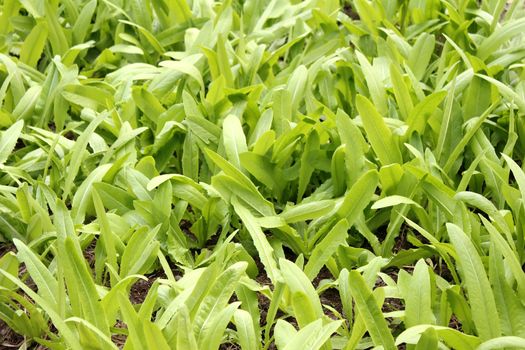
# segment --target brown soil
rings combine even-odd
[[[38,289],[35,283],[31,277],[27,273],[26,275],[27,270],[25,264],[21,263],[19,267],[18,275],[21,280],[32,290],[36,293]],[[27,297],[25,293],[20,290],[19,293]]]
[[[395,298],[385,298],[384,304],[383,304],[382,308],[382,312],[386,313],[389,312],[404,310],[404,306],[403,302],[399,299]]]
[[[360,18],[359,14],[356,12],[355,11],[350,4],[345,4],[343,8],[343,12],[352,19],[355,20],[359,20]]]
[[[1,341],[0,345],[0,349],[19,349],[21,345],[22,345],[24,341],[24,337],[15,332],[4,322],[0,319],[0,337]]]
[[[264,326],[271,301],[265,296],[261,293],[257,293],[260,313],[260,326]],[[255,259],[259,273],[260,274],[256,277],[256,281],[260,284],[264,286],[268,286],[271,288],[273,287],[272,283],[270,279],[265,272],[264,267],[259,259]]]
[[[12,251],[12,252],[16,252],[16,247],[11,243],[7,243],[3,242],[5,243],[0,243],[0,258],[4,256],[6,254]]]
[[[95,250],[97,242],[97,240],[93,239],[90,243],[85,249],[83,253],[83,255],[85,259],[88,263],[91,268],[94,268],[95,264]]]
[[[112,340],[119,349],[123,348],[127,338],[128,337],[124,334],[114,333],[111,337]],[[119,329],[123,329],[123,330],[127,329],[127,325],[123,322],[119,320],[115,324],[114,328]]]
[[[408,242],[407,237],[407,231],[405,227],[403,226],[400,231],[400,234],[396,237],[393,249],[394,254],[396,254],[401,251],[404,250],[411,248],[411,244]]]
[[[435,259],[438,260],[435,264],[435,272],[443,278],[447,280],[448,281],[453,281],[453,277],[446,263],[442,261],[439,261],[439,259]]]
[[[457,318],[455,315],[452,315],[451,319],[448,326],[451,328],[455,329],[461,332],[462,332],[462,327],[461,323]]]
[[[77,137],[77,136],[74,132],[70,131],[69,131],[64,134],[64,137],[70,140],[76,141]]]
[[[197,241],[197,237],[192,233],[191,228],[192,224],[190,221],[183,219],[179,222],[179,226],[183,233],[190,239],[195,242]]]
[[[320,300],[323,305],[329,306],[337,311],[341,316],[343,313],[343,309],[342,304],[339,293],[335,288],[329,288],[323,292],[320,296]],[[332,313],[329,309],[325,308],[324,313],[329,317],[335,320],[340,319],[336,315]]]
[[[324,266],[322,268],[312,282],[315,288],[318,288],[321,281],[324,280],[333,280],[333,277],[330,271]]]
[[[322,305],[328,306],[336,310],[341,316],[343,312],[343,308],[339,292],[336,288],[329,288],[320,293],[320,300]],[[334,278],[329,270],[324,266],[319,273],[312,282],[315,288],[318,288],[322,280],[329,280],[333,282]],[[327,316],[335,320],[339,318],[328,308],[324,308],[324,311]]]
[[[224,343],[220,345],[219,349],[222,350],[239,350],[242,348],[239,345],[231,343]]]
[[[148,278],[148,280],[139,279],[131,288],[130,293],[130,301],[134,304],[142,304],[146,298],[147,295],[150,289],[156,278],[150,279],[152,278]]]
[[[147,280],[140,279],[131,286],[130,293],[130,301],[134,304],[139,304],[143,303],[150,289],[153,284],[157,279],[162,278],[160,279],[167,278],[163,271],[156,271],[151,274],[147,275],[146,274]]]

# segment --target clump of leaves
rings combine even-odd
[[[1,0],[0,15],[0,318],[11,331],[23,337],[22,347],[41,346],[52,349],[218,349],[233,345],[245,349],[355,349],[405,346],[412,349],[492,349],[525,347],[525,254],[524,221],[525,176],[521,162],[525,155],[524,6],[520,1],[428,0],[307,0],[235,1],[157,0]]]

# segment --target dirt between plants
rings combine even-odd
[[[9,349],[19,349],[21,345],[22,345],[24,341],[24,337],[15,332],[4,322],[0,319],[0,350]]]
[[[130,301],[134,304],[142,304],[146,298],[149,291],[154,282],[158,279],[163,279],[167,278],[165,274],[162,270],[159,270],[145,276],[147,280],[140,279],[131,286],[130,293]]]
[[[127,336],[124,334],[116,333],[111,336],[111,339],[116,346],[121,350],[124,346],[127,339]],[[119,320],[118,319],[114,327],[116,329],[120,329],[125,330],[127,329],[127,325],[123,322]]]
[[[12,252],[16,252],[16,247],[11,243],[0,243],[0,258],[1,258],[6,254],[12,251]]]

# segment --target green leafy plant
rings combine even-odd
[[[525,178],[522,161],[525,155],[525,92],[524,7],[521,1],[491,0],[269,0],[198,1],[194,0],[0,0],[0,333],[6,336],[1,347],[65,349],[369,349],[496,349],[525,347],[525,207]]]

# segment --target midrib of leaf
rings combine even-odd
[[[349,273],[350,288],[352,295],[356,302],[356,305],[360,313],[373,340],[375,345],[382,345],[387,350],[392,350],[396,349],[393,338],[388,328],[386,321],[383,317],[381,311],[377,305],[375,297],[369,289],[360,273],[354,270]]]
[[[265,267],[266,272],[274,284],[282,279],[281,275],[277,267],[277,264],[273,255],[273,249],[266,238],[260,227],[254,223],[254,219],[250,212],[240,204],[238,200],[234,197],[232,200],[232,204],[235,210],[247,228],[256,248],[260,255],[261,261]]]
[[[0,165],[4,164],[13,150],[24,125],[23,120],[19,120],[12,125],[6,130],[2,134],[0,141]]]
[[[468,237],[462,231],[459,227],[453,224],[447,224],[447,229],[451,240],[457,250],[459,264],[463,269],[463,274],[466,280],[466,285],[475,325],[481,339],[486,340],[500,336],[499,319],[491,287],[485,273],[481,259],[472,245],[467,244]]]

